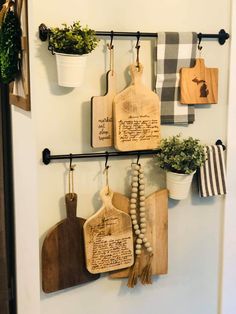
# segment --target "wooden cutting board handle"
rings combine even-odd
[[[130,71],[132,82],[132,84],[138,85],[136,84],[142,84],[142,80],[143,68],[142,63],[141,65],[140,63],[138,68],[135,64],[131,64],[133,65],[130,65]]]
[[[76,217],[77,201],[77,194],[73,193],[69,193],[65,195],[65,199],[66,207],[67,218],[74,218]]]

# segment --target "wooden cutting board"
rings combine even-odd
[[[154,149],[159,147],[160,143],[160,103],[158,95],[152,91],[142,83],[142,78],[143,68],[141,63],[139,69],[135,65],[131,65],[130,69],[132,80],[131,85],[120,93],[115,96],[113,103],[113,113],[114,135],[114,142],[115,148],[121,151],[143,150],[150,149]]]
[[[218,99],[218,68],[209,68],[205,67],[204,59],[196,59],[196,65],[192,68],[182,68],[180,72],[180,102],[183,104],[213,104],[217,103]]]
[[[86,265],[89,272],[94,273],[106,272],[131,266],[134,262],[133,245],[132,225],[130,216],[126,213],[114,207],[112,203],[113,192],[106,186],[100,193],[103,203],[101,209],[87,220],[84,225],[84,237],[85,245]]]
[[[163,189],[153,193],[146,198],[146,213],[147,227],[146,236],[151,245],[153,249],[153,254],[152,267],[153,275],[167,274],[168,268],[168,193],[167,189]],[[121,194],[115,193],[112,201],[115,207],[123,210],[128,213],[129,211],[129,199]],[[126,269],[110,273],[110,278],[115,279],[124,278],[128,278],[129,272],[129,268]],[[147,253],[143,248],[140,260],[139,275],[141,272],[146,263]]]
[[[91,101],[92,111],[91,109],[92,115],[91,121],[92,131],[91,144],[93,148],[106,147],[113,147],[113,133],[112,110],[112,103],[114,98],[116,94],[116,77],[114,71],[109,71],[107,74],[107,93],[103,96],[98,96],[92,97]]]
[[[44,292],[48,293],[71,287],[80,284],[95,280],[99,278],[99,274],[95,275],[88,272],[86,268],[84,252],[83,227],[85,219],[76,217],[77,195],[73,193],[73,198],[71,198],[71,194],[66,194],[67,218],[61,221],[49,230],[43,243],[42,250],[42,287]]]

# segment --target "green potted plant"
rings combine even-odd
[[[99,40],[96,36],[95,31],[87,27],[82,27],[78,20],[71,25],[63,24],[61,28],[56,27],[50,29],[49,38],[49,51],[50,49],[54,55],[55,52],[56,58],[58,78],[58,83],[60,86],[73,87],[80,86],[83,81],[85,66],[86,68],[87,55],[95,49],[99,41]]]
[[[195,139],[191,137],[183,138],[182,139],[180,135],[177,135],[167,138],[161,140],[160,151],[156,156],[158,165],[164,170],[166,171],[167,184],[167,188],[169,191],[169,197],[175,199],[180,200],[186,198],[189,192],[193,176],[197,169],[204,164],[206,157],[205,158],[204,146],[200,144],[199,139]]]

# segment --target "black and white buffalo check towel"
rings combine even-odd
[[[156,91],[160,97],[161,105],[161,124],[189,124],[194,122],[194,105],[184,105],[180,104],[180,69],[183,67],[193,67],[195,64],[197,44],[197,33],[191,32],[183,32],[179,33],[175,32],[158,32],[157,51],[157,64]]]
[[[206,197],[211,196],[222,195],[226,194],[226,185],[225,166],[223,149],[222,145],[212,145],[204,147],[207,158],[203,166],[200,167],[199,174],[199,193],[201,197]]]

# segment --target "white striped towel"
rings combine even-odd
[[[200,167],[199,174],[199,193],[201,197],[206,197],[211,196],[222,195],[226,194],[226,185],[225,166],[223,149],[223,145],[211,145],[205,147],[206,158],[207,158],[203,166]]]

